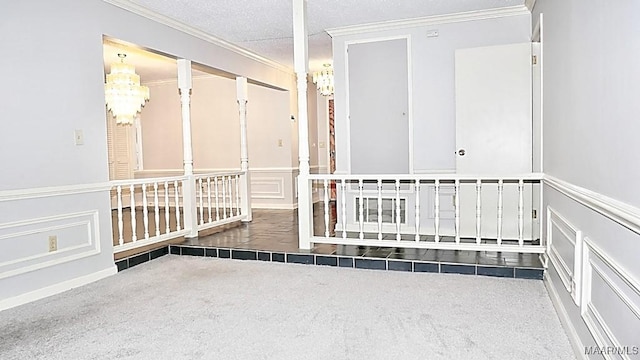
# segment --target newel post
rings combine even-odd
[[[193,238],[198,236],[196,192],[196,184],[193,172],[193,159],[191,130],[190,101],[192,85],[191,61],[184,59],[177,59],[178,73],[178,83],[181,105],[182,124],[183,146],[183,155],[184,175],[188,177],[183,183],[183,197],[184,227],[190,232],[184,237]]]
[[[244,173],[240,179],[240,188],[241,196],[240,203],[242,215],[246,215],[246,218],[241,221],[248,222],[252,220],[251,203],[250,178],[248,162],[247,121],[247,111],[248,95],[247,78],[243,77],[236,77],[237,93],[237,99],[239,111],[241,148],[241,155],[240,157],[241,169]]]
[[[294,58],[294,65],[297,81],[298,124],[299,154],[298,200],[299,249],[311,249],[311,242],[313,218],[310,179],[309,181],[310,167],[309,144],[308,131],[307,86],[308,62],[308,38],[306,16],[306,12],[307,0],[293,0],[293,7]]]

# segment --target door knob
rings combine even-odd
[[[460,156],[464,156],[466,152],[465,151],[464,149],[460,149],[459,151],[458,149],[458,155]]]

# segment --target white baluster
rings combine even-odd
[[[137,241],[137,230],[136,215],[135,194],[135,185],[131,185],[130,188],[130,199],[131,219],[132,237],[132,241],[135,242]]]
[[[176,217],[177,231],[181,231],[181,224],[180,205],[180,201],[179,195],[180,197],[179,186],[179,182],[175,180],[174,185],[175,205]]]
[[[382,179],[378,179],[377,184],[378,195],[377,200],[377,209],[378,231],[378,240],[382,240],[383,236],[382,231],[382,187],[383,187],[382,183]]]
[[[401,218],[400,213],[400,180],[396,179],[395,185],[396,191],[396,204],[395,208],[396,212],[395,214],[396,224],[396,240],[399,241],[401,240],[400,225]]]
[[[219,179],[216,175],[216,177],[214,177],[214,191],[215,207],[216,221],[220,221],[219,201],[219,189],[218,182],[219,184]]]
[[[498,191],[497,218],[497,244],[501,246],[502,238],[502,233],[503,211],[503,194],[504,182],[501,178],[498,181],[497,193]]]
[[[233,192],[232,181],[232,177],[230,174],[228,177],[228,186],[229,206],[229,217],[233,217],[234,216],[233,211]]]
[[[359,237],[360,239],[364,239],[364,208],[363,187],[363,181],[361,178],[358,183],[359,191],[359,207],[358,211],[359,213]]]
[[[460,201],[459,196],[460,180],[456,178],[454,187],[455,189],[454,199],[455,215],[455,240],[458,245],[460,242]]]
[[[236,175],[235,178],[235,183],[236,203],[236,216],[240,216],[241,215],[240,186],[240,175]]]
[[[524,196],[523,192],[524,188],[524,181],[520,178],[518,185],[519,196],[518,211],[518,235],[519,245],[522,246],[524,245],[523,235],[524,225]]]
[[[440,227],[440,180],[435,180],[435,185],[434,183],[435,191],[435,209],[434,224],[435,232],[434,239],[436,243],[440,241],[439,229]]]
[[[149,238],[149,220],[148,216],[147,195],[147,184],[142,183],[142,192],[143,210],[143,214],[144,234],[144,238],[147,239]]]
[[[123,218],[123,213],[122,206],[123,208],[122,195],[122,188],[119,184],[117,187],[117,209],[118,233],[119,245],[123,245],[124,243],[123,232],[123,225],[124,227]]]
[[[346,226],[346,186],[345,179],[341,179],[341,188],[342,196],[341,194],[342,200],[341,204],[342,212],[342,237],[345,238],[347,237]]]
[[[159,206],[158,187],[158,183],[154,181],[154,203],[155,205],[154,210],[155,230],[155,234],[156,236],[160,236],[160,211]]]
[[[324,178],[323,188],[324,186],[324,213],[325,233],[325,237],[329,237],[330,236],[329,225],[329,195],[328,180]]]
[[[415,240],[417,243],[420,239],[420,180],[415,179],[415,232],[416,232],[415,236]]]
[[[482,185],[481,180],[477,180],[476,185],[476,239],[476,243],[479,244],[481,243],[481,191]]]
[[[203,225],[204,223],[204,212],[203,193],[203,184],[201,176],[198,180],[198,184],[199,202],[199,206],[200,224]]]
[[[222,182],[221,187],[222,185],[222,198],[223,204],[222,209],[223,213],[222,218],[225,219],[226,219],[227,215],[226,214],[226,177],[224,176],[223,175],[221,180]]]
[[[212,223],[212,209],[211,190],[211,178],[209,177],[207,177],[207,196],[208,216],[208,223]]]
[[[169,189],[169,185],[168,181],[164,181],[164,205],[165,227],[165,233],[169,233],[170,231],[170,210]]]

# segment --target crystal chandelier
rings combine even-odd
[[[318,89],[322,95],[327,96],[334,94],[334,72],[330,64],[324,64],[324,69],[321,71],[313,73],[313,81],[317,86]]]
[[[112,64],[110,74],[106,75],[105,93],[107,108],[112,114],[115,119],[117,124],[128,125],[133,124],[135,118],[145,104],[149,99],[149,87],[140,85],[140,77],[135,72],[135,67],[124,63],[125,54],[117,54],[121,62]]]

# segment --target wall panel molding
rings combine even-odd
[[[583,188],[552,176],[544,174],[544,183],[570,198],[598,213],[622,225],[639,234],[640,234],[640,208],[627,204],[615,199],[585,188]]]
[[[578,304],[579,313],[593,340],[589,339],[587,346],[595,342],[599,349],[607,348],[616,353],[603,353],[604,359],[630,359],[635,357],[635,334],[640,333],[640,280],[628,271],[587,236],[580,236],[576,234],[574,252],[573,275],[559,261],[554,243],[557,239],[548,238],[549,258],[553,268],[560,278],[565,288],[570,285],[572,299]],[[549,175],[544,175],[544,183],[567,198],[602,216],[603,221],[608,219],[640,235],[640,209],[599,193],[578,186]],[[553,237],[552,228],[558,237],[572,238],[579,230],[553,209],[547,207],[547,237]],[[562,321],[562,314],[570,311],[570,305],[562,302],[558,292],[563,287],[553,281],[547,281],[547,287]],[[567,317],[563,322],[568,331],[577,356],[586,357],[582,340],[575,335],[575,326]]]
[[[271,177],[255,176],[251,178],[251,199],[285,199],[284,188],[285,179],[282,177]]]
[[[580,309],[583,320],[599,347],[607,347],[611,346],[620,349],[638,345],[630,342],[634,339],[628,335],[630,330],[632,334],[637,334],[632,327],[634,322],[638,331],[640,328],[640,282],[624,269],[612,258],[602,250],[588,238],[585,237],[583,263],[584,273]],[[613,301],[620,301],[629,313],[625,316],[621,316],[630,323],[620,324],[615,322],[621,320],[609,318],[597,304],[593,302],[594,297],[598,296],[603,298],[608,295],[609,299],[605,302],[608,306]],[[631,359],[631,353],[624,353],[619,355],[623,359]],[[609,359],[618,358],[606,353],[605,358]],[[615,316],[619,316],[621,310],[617,309]],[[620,338],[626,336],[626,341]],[[620,328],[624,330],[615,331]],[[596,284],[605,284],[600,286]]]
[[[98,254],[101,252],[99,226],[99,210],[92,210],[78,213],[63,214],[55,216],[31,219],[10,223],[0,224],[0,242],[7,241],[13,241],[20,238],[22,242],[31,235],[34,244],[39,243],[37,251],[35,246],[29,248],[30,253],[14,258],[6,259],[0,263],[0,279],[6,278],[73,261]],[[60,235],[58,239],[58,250],[50,252],[48,250],[48,234],[64,234],[66,230],[68,237],[87,236],[78,243],[71,243],[65,247],[65,238]]]
[[[582,232],[551,207],[547,207],[547,237],[549,253],[548,255],[551,262],[557,270],[566,290],[570,293],[575,303],[579,305],[580,299],[581,278],[582,239]],[[569,244],[573,247],[573,259],[568,259],[562,256],[557,244],[562,242],[566,245]],[[557,239],[554,234],[561,235]]]

